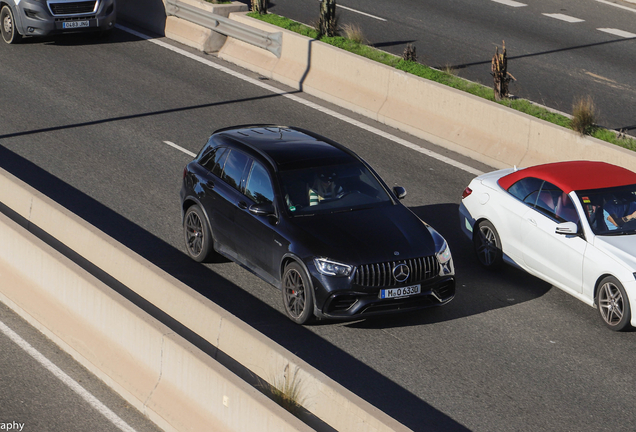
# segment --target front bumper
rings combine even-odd
[[[34,0],[22,0],[17,7],[19,17],[16,22],[20,34],[24,36],[44,36],[54,34],[81,32],[106,31],[114,28],[116,19],[116,15],[115,0],[100,0],[96,12],[83,14],[53,15],[46,2]]]
[[[316,309],[315,314],[319,317],[340,320],[347,320],[401,312],[405,312],[444,305],[452,300],[455,295],[455,275],[439,276],[427,281],[419,282],[421,289],[420,294],[402,298],[380,299],[380,288],[373,288],[352,286],[348,284],[342,284],[341,289],[334,289],[333,284],[329,288],[325,287],[319,279],[312,277],[316,295]],[[346,277],[341,282],[347,282]]]

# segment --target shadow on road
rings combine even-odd
[[[250,325],[262,333],[414,431],[467,431],[465,427],[373,369],[314,333],[310,329],[291,323],[284,315],[213,271],[214,266],[206,266],[193,262],[183,252],[13,152],[0,146],[0,166],[79,216]],[[443,204],[412,209],[421,217],[437,228],[447,239],[452,249],[458,271],[458,291],[456,299],[447,306],[426,313],[358,322],[350,325],[387,327],[392,326],[419,325],[455,319],[514,304],[504,301],[511,293],[487,284],[485,280],[501,280],[508,290],[514,285],[516,302],[529,300],[545,293],[549,287],[535,279],[509,269],[493,275],[482,270],[473,256],[470,242],[458,230],[457,204]],[[119,292],[197,346],[221,361],[224,356],[181,325],[94,268],[87,268]],[[232,367],[232,359],[225,359],[224,364],[240,375],[240,367]],[[488,286],[487,290],[472,291],[473,281],[478,281],[480,286]],[[70,257],[81,263],[81,257]]]

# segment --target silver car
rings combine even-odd
[[[115,0],[90,0],[86,1],[66,0],[0,0],[0,29],[4,42],[10,44],[16,43],[26,36],[43,36],[54,34],[76,32],[99,32],[106,33],[113,29],[115,25],[116,13]]]

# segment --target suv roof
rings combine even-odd
[[[298,128],[284,126],[264,125],[247,125],[218,130],[213,134],[213,138],[228,138],[233,141],[237,141],[251,148],[265,157],[275,164],[279,170],[295,169],[318,166],[355,162],[360,160],[355,154],[343,146],[329,139],[305,130]]]

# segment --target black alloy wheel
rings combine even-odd
[[[297,262],[292,262],[286,266],[283,277],[282,286],[282,295],[285,311],[289,318],[298,324],[307,324],[313,317],[314,302],[308,277],[304,269]]]
[[[631,315],[629,300],[621,283],[614,276],[606,276],[600,283],[598,293],[596,298],[597,306],[601,318],[606,326],[613,330],[618,331],[626,330],[630,327]]]
[[[206,219],[201,208],[197,205],[193,205],[186,211],[184,219],[184,234],[186,249],[191,258],[198,262],[207,262],[215,252],[213,248],[213,242],[211,232]]]
[[[13,44],[18,42],[21,40],[21,36],[17,30],[16,30],[14,17],[12,12],[9,6],[5,5],[0,11],[0,30],[3,39],[5,43],[9,44]]]
[[[476,224],[473,237],[474,248],[478,259],[483,266],[488,269],[497,269],[503,264],[503,255],[500,238],[494,226],[489,221],[485,220]]]

